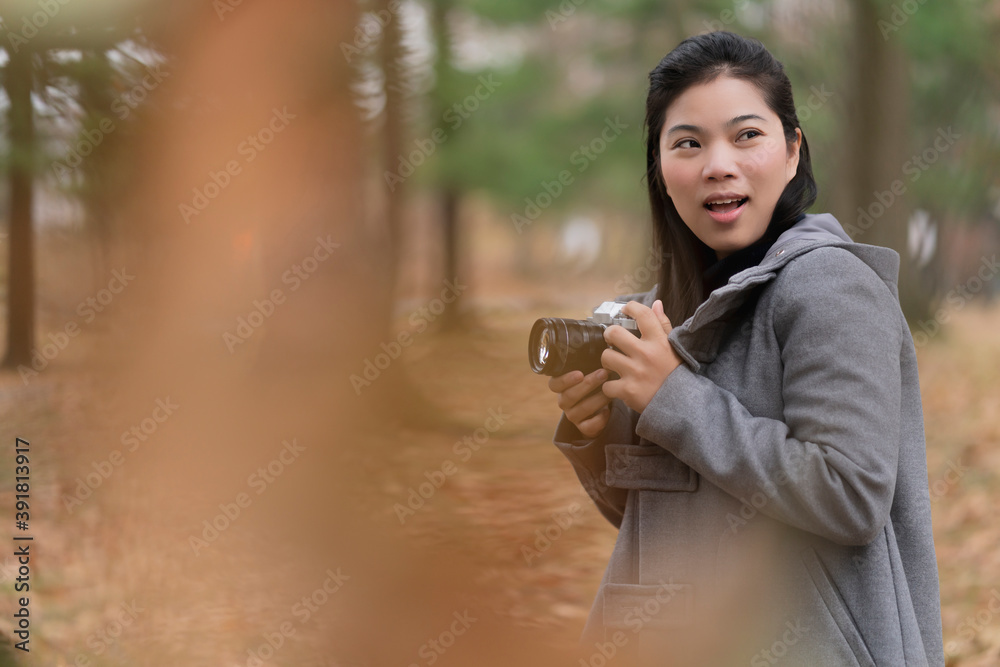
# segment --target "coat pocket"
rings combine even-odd
[[[662,583],[650,585],[611,583],[602,586],[604,626],[609,629],[630,629],[635,632],[647,628],[661,628],[680,627],[691,622],[694,609],[693,588],[690,584]]]
[[[875,663],[849,610],[822,562],[814,549],[810,547],[801,552],[802,561],[822,600],[860,667],[875,667]]]
[[[665,491],[694,492],[698,487],[698,476],[696,472],[665,449],[656,445],[609,444],[605,447],[606,461],[605,481],[608,486],[620,488]]]

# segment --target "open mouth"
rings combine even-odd
[[[744,205],[748,201],[748,197],[737,199],[729,199],[706,203],[704,206],[710,211],[720,213],[728,213],[736,210]]]

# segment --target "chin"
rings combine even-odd
[[[733,240],[731,237],[726,239],[718,239],[717,243],[713,244],[708,244],[718,253],[730,254],[739,251],[751,244],[748,242],[743,242],[743,240]]]
[[[721,240],[720,238],[716,252],[733,253],[746,248],[759,240],[763,235],[766,230],[762,227],[758,233],[747,235],[744,230],[731,230],[737,233],[729,236]],[[738,235],[740,238],[733,238]]]

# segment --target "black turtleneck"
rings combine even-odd
[[[760,264],[769,249],[776,239],[778,235],[771,224],[762,237],[750,245],[713,262],[707,267],[702,276],[703,292],[705,299],[714,290],[726,284],[730,277],[743,270]],[[795,222],[800,222],[804,217],[803,213]],[[714,252],[708,257],[713,258],[717,257]]]

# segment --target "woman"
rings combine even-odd
[[[898,254],[890,249],[853,243],[830,214],[805,215],[816,195],[808,147],[797,120],[790,83],[780,63],[757,41],[721,31],[686,39],[651,71],[646,116],[648,188],[658,248],[664,258],[658,288],[622,299],[642,331],[641,339],[618,327],[607,328],[603,368],[585,376],[577,371],[549,380],[563,414],[554,437],[602,514],[619,529],[619,536],[584,632],[585,665],[625,654],[647,665],[944,665],[938,579],[932,535],[921,405],[914,345],[897,299]]]

